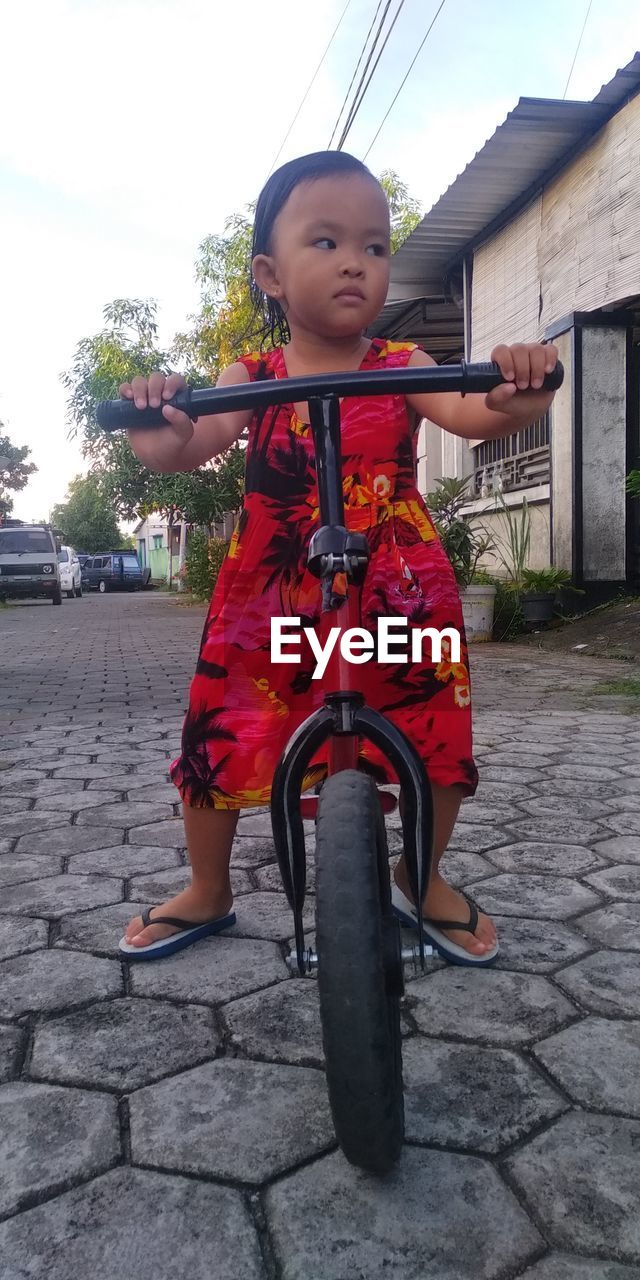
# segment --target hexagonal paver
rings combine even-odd
[[[4,856],[0,864],[0,887],[12,885],[42,877],[58,875],[62,870],[62,859],[58,857],[49,857],[45,855],[14,854],[9,856]]]
[[[509,826],[509,831],[516,840],[525,841],[539,841],[566,844],[568,831],[573,843],[592,844],[598,840],[605,839],[609,832],[610,822],[609,815],[599,823],[581,819],[576,815],[569,821],[555,814],[547,816],[540,816],[512,820]]]
[[[128,1274],[164,1280],[169,1270],[182,1272],[194,1280],[265,1280],[257,1235],[240,1191],[183,1178],[125,1167],[118,1168],[44,1204],[0,1224],[0,1251],[7,1280],[25,1276],[24,1265],[28,1257],[28,1280],[86,1280],[89,1257],[94,1280],[120,1280]]]
[[[274,862],[275,852],[273,841],[265,838],[258,837],[252,838],[235,839],[232,846],[231,865],[243,869],[249,869]],[[314,841],[307,838],[305,844],[308,852],[314,848]]]
[[[473,802],[479,802],[485,805],[507,805],[526,800],[531,794],[531,788],[523,785],[511,784],[504,782],[491,782],[485,779],[485,769],[483,765],[478,787],[474,797],[471,798]]]
[[[591,799],[600,798],[607,800],[612,796],[623,793],[626,789],[624,780],[619,776],[616,781],[604,781],[600,782],[592,780],[588,782],[557,777],[555,773],[551,779],[540,778],[534,789],[538,795],[550,794],[556,796],[575,797],[578,804],[583,796],[587,796]],[[607,811],[603,808],[603,819]]]
[[[562,1117],[546,1132],[531,1141],[506,1163],[510,1174],[541,1222],[552,1245],[585,1254],[601,1254],[626,1262],[640,1262],[640,1181],[638,1177],[638,1151],[640,1147],[640,1122],[633,1120],[573,1112]]]
[[[36,800],[35,805],[35,812],[39,812],[41,809],[55,806],[57,810],[72,813],[97,807],[108,801],[117,802],[119,793],[115,790],[105,791],[101,793],[79,789],[72,790],[68,783],[66,787],[59,783],[58,792]]]
[[[181,1073],[178,1089],[173,1078],[137,1091],[129,1099],[132,1160],[156,1167],[239,1180],[256,1185],[327,1148],[335,1141],[323,1072],[307,1068],[224,1059]]]
[[[176,848],[118,844],[106,848],[72,855],[69,860],[68,869],[69,874],[88,874],[93,873],[113,876],[117,878],[129,878],[135,875],[155,873],[178,867],[180,863],[180,856]]]
[[[475,796],[469,805],[461,805],[457,820],[461,823],[489,823],[495,825],[505,823],[513,819],[514,808],[513,804],[500,806],[496,804],[488,804],[477,801]]]
[[[473,895],[485,912],[544,919],[561,920],[599,904],[600,900],[595,893],[570,878],[548,874],[528,873],[517,874],[505,872],[476,885]]]
[[[213,1057],[221,1043],[210,1010],[196,1007],[177,1007],[162,1002],[125,998],[100,1003],[79,1012],[48,1021],[37,1030],[29,1073],[33,1079],[54,1081],[63,1084],[88,1085],[124,1091],[130,1091]]]
[[[544,1259],[522,1273],[520,1280],[638,1280],[638,1270],[612,1261],[608,1262],[601,1259],[583,1259],[554,1253],[549,1255]]]
[[[230,1032],[231,1043],[246,1056],[298,1065],[321,1066],[324,1060],[317,983],[312,979],[291,979],[272,988],[226,1005],[223,1011],[224,1020]]]
[[[608,897],[621,900],[628,903],[640,903],[640,866],[619,864],[592,874],[586,877],[589,883],[599,892]]]
[[[64,874],[13,885],[3,889],[1,911],[29,915],[39,915],[55,919],[84,907],[103,905],[123,900],[122,882],[118,879],[96,875],[73,875]]]
[[[416,1037],[403,1045],[403,1070],[405,1089],[406,1136],[411,1141],[466,1149],[482,1153],[494,1153],[523,1137],[534,1127],[566,1110],[568,1103],[515,1052],[448,1043]]]
[[[556,981],[589,1011],[611,1016],[617,1013],[633,1017],[640,1017],[640,956],[626,952],[600,951],[579,961],[556,976]]]
[[[456,825],[451,838],[450,847],[447,851],[446,857],[450,851],[457,851],[475,853],[483,853],[495,847],[509,842],[510,838],[505,831],[487,824],[483,824],[475,827],[465,823]]]
[[[234,905],[238,922],[229,932],[230,936],[284,940],[292,934],[293,914],[284,893],[257,892],[235,897]],[[314,919],[314,901],[312,896],[308,896],[305,901],[303,916],[303,922],[305,929],[313,927]]]
[[[233,939],[228,936],[215,935],[194,944],[184,951],[164,958],[161,965],[132,962],[130,969],[130,981],[134,995],[145,995],[210,1005],[223,1003],[268,987],[288,977],[288,971],[279,947],[274,943],[266,941]]]
[[[585,797],[577,801],[568,797],[550,793],[519,802],[518,808],[525,814],[535,817],[546,817],[551,814],[567,825],[571,835],[573,821],[577,814],[583,819],[589,819],[600,822],[607,811],[609,802]]]
[[[0,915],[0,961],[4,960],[22,953],[36,950],[47,946],[48,938],[48,925],[45,920],[14,918]]]
[[[515,767],[484,765],[482,772],[483,781],[503,784],[512,782],[517,785],[522,785],[528,782],[535,783],[540,777],[540,769],[524,766]]]
[[[18,841],[17,851],[21,853],[52,854],[60,855],[64,857],[77,853],[99,849],[122,843],[123,832],[115,828],[106,828],[92,829],[74,826],[69,826],[48,830],[44,828],[24,836]]]
[[[487,858],[475,853],[447,849],[442,864],[442,871],[447,881],[455,887],[460,887],[491,876],[494,872],[494,868]]]
[[[637,1085],[640,1075],[640,1023],[589,1017],[536,1045],[534,1051],[536,1055],[574,1100],[587,1108],[629,1115],[640,1119],[640,1092]]]
[[[516,1046],[548,1035],[575,1017],[575,1011],[568,1001],[543,977],[493,970],[477,971],[448,967],[411,983],[410,992],[413,1016],[419,1029],[429,1036],[453,1036],[466,1040],[475,1040],[495,1045]]]
[[[132,827],[129,833],[129,843],[137,844],[179,848],[186,848],[186,837],[183,818],[169,817],[159,821],[147,823],[143,825]]]
[[[140,915],[146,903],[121,901],[112,905],[65,916],[60,923],[58,937],[54,944],[55,949],[69,949],[89,952],[122,960],[123,956],[119,949],[119,943],[129,922],[136,916]]]
[[[22,1029],[0,1026],[0,1083],[10,1080],[16,1072],[19,1056],[24,1044],[24,1034]]]
[[[107,1169],[120,1158],[120,1138],[116,1099],[96,1093],[21,1082],[11,1082],[0,1087],[0,1214],[14,1213],[38,1193],[52,1194],[58,1189],[63,1190],[68,1178],[81,1177],[88,1178]]]
[[[581,956],[592,947],[571,928],[563,923],[551,921],[492,915],[498,935],[500,948],[495,968],[535,973],[549,972]]]
[[[70,951],[40,950],[0,962],[0,1016],[7,1018],[18,1017],[29,1012],[42,1012],[79,1005],[91,1000],[122,994],[122,977],[119,965],[107,960]]]
[[[640,836],[618,836],[594,845],[595,852],[599,855],[614,862],[640,864]]]
[[[88,809],[78,814],[77,825],[82,826],[89,825],[112,826],[125,828],[136,827],[151,822],[160,824],[162,820],[174,818],[173,807],[168,804],[159,804],[118,802],[113,804],[104,804],[96,808]],[[145,839],[144,843],[156,843]]]
[[[70,814],[50,808],[45,811],[35,811],[14,815],[6,815],[0,816],[0,837],[10,838],[23,835],[30,832],[59,827],[70,824]]]
[[[584,764],[571,761],[554,765],[554,770],[557,776],[587,782],[592,781],[599,782],[605,780],[615,780],[617,776],[615,768],[604,766],[600,762],[592,764]]]
[[[608,906],[585,915],[574,922],[576,927],[588,938],[599,944],[614,949],[640,951],[640,903],[613,903]]]
[[[526,873],[531,872],[569,876],[578,876],[589,870],[603,865],[602,861],[591,850],[580,845],[522,841],[504,845],[498,849],[494,849],[488,856],[497,867],[506,872]]]
[[[276,1257],[287,1280],[346,1280],[471,1280],[496,1280],[522,1265],[543,1246],[541,1237],[492,1167],[477,1157],[406,1148],[397,1167],[384,1179],[371,1178],[350,1167],[339,1151],[279,1181],[265,1193],[265,1206]]]
[[[606,826],[623,835],[633,835],[640,836],[640,812],[636,811],[613,813],[608,813],[606,819]]]

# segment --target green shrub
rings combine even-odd
[[[194,530],[190,536],[187,547],[185,570],[185,576],[188,587],[196,599],[205,601],[210,598],[229,545],[224,539],[216,537],[211,538],[205,530]]]
[[[525,621],[520,602],[520,596],[518,592],[513,590],[513,586],[494,576],[492,581],[496,589],[492,638],[496,641],[509,641],[525,631]]]

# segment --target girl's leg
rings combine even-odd
[[[170,915],[187,921],[204,922],[225,914],[231,909],[233,898],[229,877],[229,867],[232,844],[240,811],[208,808],[192,808],[184,804],[183,809],[187,847],[192,870],[192,882],[185,890],[153,910],[151,921],[156,916]],[[169,925],[152,925],[144,929],[139,915],[131,921],[124,935],[129,944],[144,946],[177,932],[177,928]]]
[[[423,902],[423,914],[436,920],[443,919],[466,921],[469,917],[469,908],[462,895],[452,888],[442,877],[439,870],[440,861],[452,835],[464,794],[463,788],[458,786],[440,786],[432,784],[434,803],[434,853],[431,876],[427,892]],[[478,923],[474,936],[466,931],[446,930],[446,935],[454,942],[462,946],[472,954],[480,955],[493,948],[497,939],[495,927],[489,917],[480,912]],[[411,899],[411,894],[404,857],[401,857],[395,869],[394,877],[400,889]],[[403,797],[400,796],[400,812],[404,810]]]

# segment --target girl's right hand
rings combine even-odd
[[[127,433],[133,450],[143,463],[154,469],[170,469],[172,463],[178,464],[181,453],[194,435],[194,425],[188,415],[168,404],[162,404],[187,385],[182,375],[173,373],[166,376],[159,372],[153,372],[148,380],[141,376],[134,377],[130,383],[124,383],[119,387],[121,397],[134,401],[136,408],[162,407],[162,414],[168,423],[166,427],[151,428],[143,427],[129,429]]]

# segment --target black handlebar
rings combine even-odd
[[[296,403],[316,398],[448,392],[485,394],[505,381],[498,364],[490,362],[469,364],[464,361],[460,364],[407,368],[327,373],[306,377],[269,380],[225,387],[194,389],[188,387],[162,403],[181,409],[195,422],[200,417],[231,411],[254,410],[271,405]],[[131,399],[101,402],[97,407],[96,418],[99,426],[106,431],[168,425],[161,408],[137,409]],[[564,370],[559,360],[553,372],[545,377],[542,389],[549,391],[558,389],[563,382]]]

